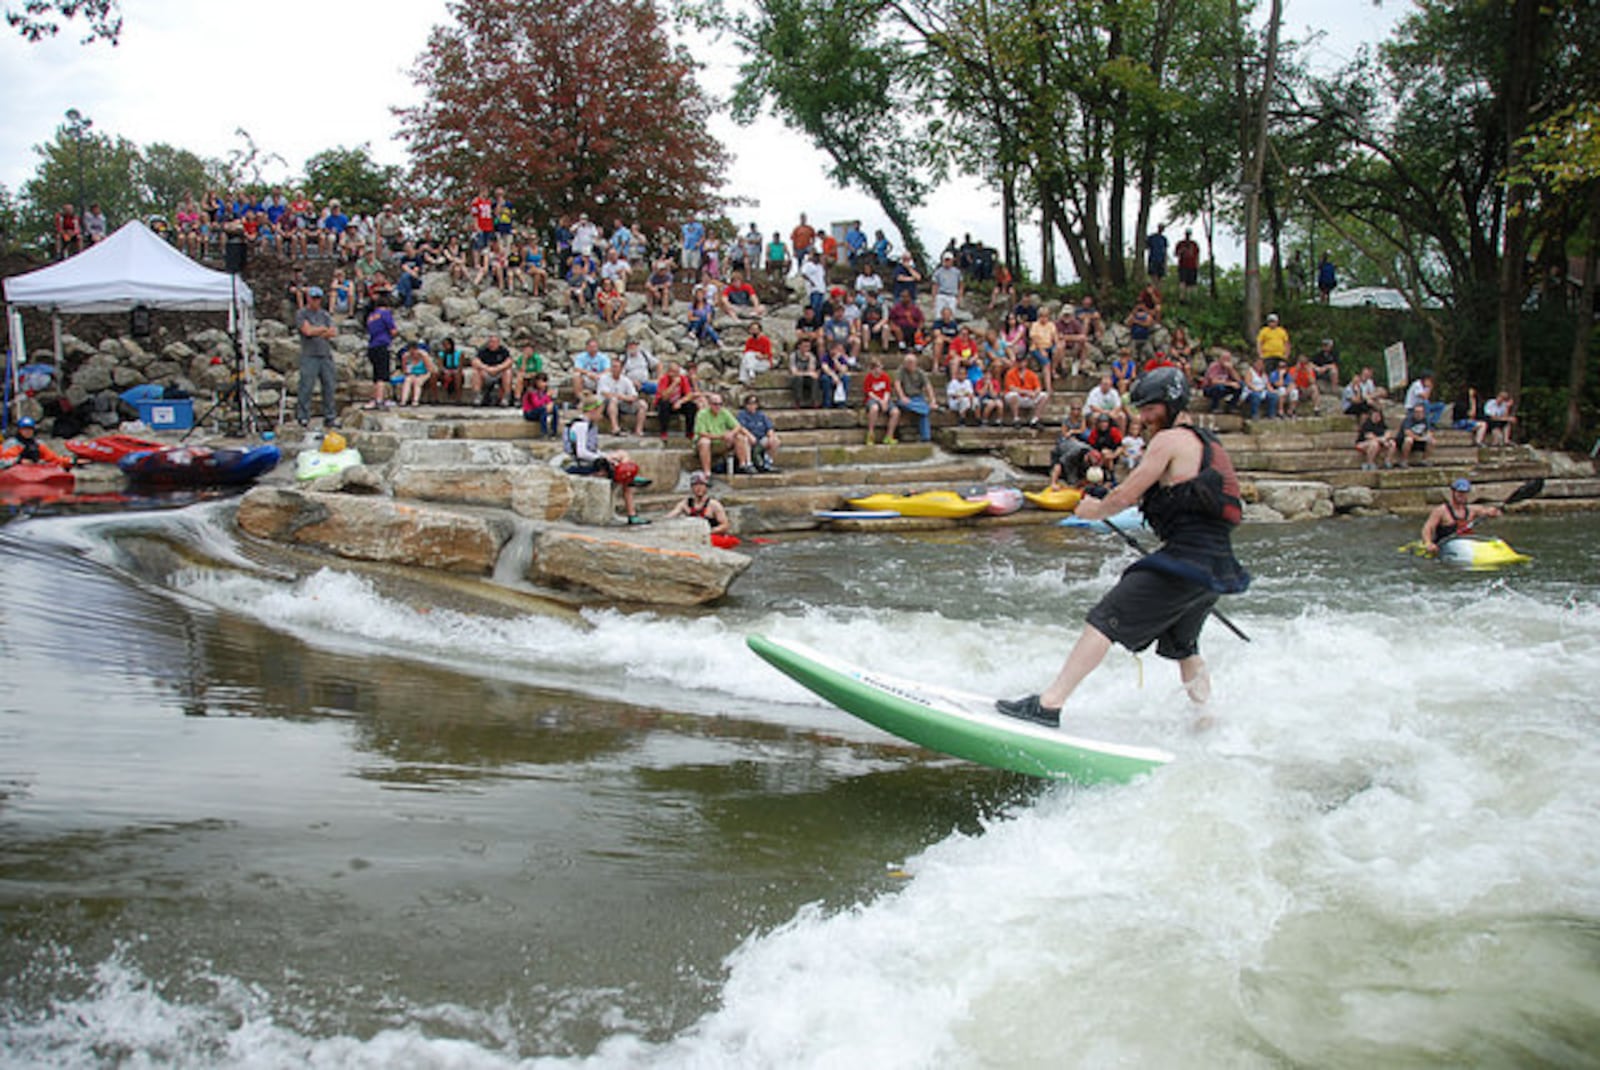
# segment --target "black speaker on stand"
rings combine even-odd
[[[247,360],[235,321],[231,336],[233,355],[233,368],[230,382],[218,395],[211,408],[201,415],[179,441],[185,441],[214,415],[221,412],[223,424],[232,425],[236,419],[239,435],[249,437],[270,424],[269,420],[259,406],[250,390]],[[238,280],[247,263],[248,249],[241,225],[234,223],[227,226],[223,249],[225,270],[232,278],[234,309],[238,306],[237,296]]]

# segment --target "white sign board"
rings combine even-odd
[[[1387,378],[1387,388],[1392,392],[1407,386],[1408,382],[1407,360],[1404,342],[1397,342],[1384,349]]]

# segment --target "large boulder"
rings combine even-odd
[[[444,298],[439,302],[443,317],[446,321],[454,323],[464,322],[480,310],[478,302],[471,296],[452,295]]]
[[[1332,498],[1332,505],[1336,511],[1343,513],[1355,510],[1371,508],[1375,502],[1375,495],[1371,487],[1360,485],[1351,485],[1334,488]]]
[[[1319,500],[1328,502],[1327,512],[1332,513],[1331,489],[1327,484],[1309,481],[1279,481],[1261,480],[1256,483],[1260,502],[1282,516],[1292,520],[1306,519],[1314,515],[1319,508],[1316,504]]]
[[[396,563],[457,573],[490,575],[501,550],[512,535],[512,522],[506,517],[469,515],[385,498],[331,494],[276,487],[256,487],[242,499],[236,518],[240,528],[253,536],[310,547],[351,559]]]
[[[475,467],[445,466],[401,466],[393,478],[393,492],[397,498],[508,509],[522,516],[553,521],[566,515],[572,503],[574,478],[548,466],[525,464],[519,466]]]
[[[687,535],[675,538],[654,533],[648,527],[595,533],[561,529],[544,531],[535,536],[528,578],[539,583],[587,588],[612,599],[660,605],[698,606],[721,598],[736,577],[750,564],[750,559],[741,554],[692,543]],[[704,525],[697,520],[701,539],[706,539]]]

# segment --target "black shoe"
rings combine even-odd
[[[1030,695],[1018,700],[996,700],[995,709],[1003,715],[1051,728],[1058,728],[1060,723],[1060,710],[1041,707],[1038,695]]]
[[[766,462],[761,467],[761,472],[772,474],[776,474],[781,472],[781,468],[770,462]]]
[[[736,470],[738,475],[753,475],[758,474],[758,470],[752,465],[741,465]]]

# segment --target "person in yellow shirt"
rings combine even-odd
[[[1292,348],[1288,332],[1279,324],[1279,317],[1275,314],[1269,314],[1265,324],[1259,331],[1257,337],[1257,354],[1265,363],[1266,369],[1269,373],[1278,367],[1289,362],[1292,355]]]

